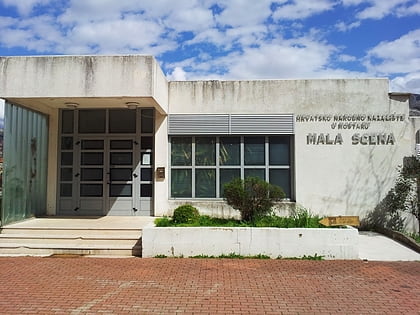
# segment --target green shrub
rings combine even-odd
[[[185,224],[192,223],[196,222],[199,218],[200,216],[198,210],[194,207],[190,205],[182,205],[175,209],[173,215],[173,222],[176,224]]]
[[[325,228],[319,222],[321,219],[321,217],[314,215],[308,210],[303,208],[299,208],[293,212],[291,216],[287,217],[281,217],[273,215],[262,217],[255,221],[255,227],[266,227],[289,228]]]
[[[161,218],[156,218],[154,222],[157,228],[158,227],[166,227],[171,226],[171,219],[167,217],[163,217]]]
[[[227,203],[235,209],[239,210],[243,221],[253,222],[258,218],[266,215],[270,212],[274,202],[285,197],[285,193],[280,187],[273,185],[255,177],[248,177],[243,180],[239,178],[234,179],[224,186],[224,197]]]

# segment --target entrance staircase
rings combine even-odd
[[[154,222],[155,217],[134,217],[107,216],[103,217],[63,217],[35,218],[20,222],[3,226],[0,231],[0,256],[40,256],[63,255],[106,256],[142,256],[141,239],[143,227]]]

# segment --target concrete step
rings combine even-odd
[[[136,244],[139,240],[139,238],[135,239],[129,238],[106,238],[108,239],[100,238],[89,238],[75,237],[77,238],[69,237],[55,237],[39,238],[19,236],[20,237],[0,237],[0,247],[5,244],[20,244],[24,245],[29,243],[30,244],[47,244],[51,246],[56,244],[61,246],[65,245],[72,246],[101,246],[105,245],[120,246],[130,246]]]
[[[46,219],[33,219],[5,226],[0,231],[0,256],[25,256],[76,255],[101,256],[141,256],[141,245],[142,227],[152,222],[153,218],[129,218],[125,217],[113,218],[105,218],[95,219],[80,219],[74,218],[64,219],[60,218]]]
[[[20,246],[11,247],[0,246],[0,256],[41,256],[64,255],[72,255],[95,256],[126,257],[137,256],[141,256],[141,246],[136,246],[132,248],[120,248],[116,247],[110,248],[94,248],[90,247],[86,248],[81,248],[59,247],[54,248],[46,246],[41,246],[41,247],[28,244],[26,247]]]
[[[141,239],[110,239],[92,238],[88,239],[84,238],[57,237],[45,238],[29,238],[21,236],[17,237],[7,237],[3,236],[0,240],[0,256],[32,255],[39,256],[62,254],[91,255],[114,256],[141,256]]]
[[[134,229],[101,229],[97,228],[93,229],[75,228],[12,228],[6,227],[1,230],[0,238],[5,237],[22,236],[31,238],[32,237],[36,238],[49,237],[52,235],[55,237],[60,237],[60,236],[72,238],[80,237],[85,238],[137,238],[141,237],[142,228]]]

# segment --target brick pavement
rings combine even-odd
[[[368,314],[420,314],[420,262],[315,261],[231,259],[196,259],[176,258],[154,259],[130,258],[65,258],[1,257],[0,262],[0,314],[95,314],[99,313],[168,314],[180,313],[185,314]]]

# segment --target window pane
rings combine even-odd
[[[130,168],[111,168],[110,171],[110,177],[111,181],[131,181],[132,179],[132,169]]]
[[[73,117],[74,115],[74,111],[67,110],[63,110],[62,113],[62,133],[64,134],[69,133],[73,133],[74,127]]]
[[[265,163],[265,137],[244,137],[244,159],[245,165],[264,165]]]
[[[114,152],[110,153],[110,161],[111,165],[132,165],[132,152]]]
[[[71,197],[72,195],[72,184],[68,183],[63,183],[65,184],[60,184],[60,196],[63,197]]]
[[[171,161],[172,165],[177,166],[187,166],[191,165],[192,149],[192,138],[190,137],[175,137],[171,138]]]
[[[235,178],[240,178],[240,169],[220,169],[220,196],[223,197],[224,189],[224,185],[229,182],[233,180]]]
[[[172,169],[171,174],[171,196],[174,197],[191,197],[192,195],[192,173],[191,169]]]
[[[145,109],[141,110],[141,132],[144,133],[153,133],[154,117],[154,110],[152,109]]]
[[[102,181],[103,179],[103,169],[101,168],[81,168],[81,180],[84,181]]]
[[[110,143],[110,149],[112,150],[125,149],[129,150],[133,148],[133,141],[131,140],[111,140]]]
[[[290,161],[289,155],[290,142],[290,138],[287,136],[272,136],[274,137],[269,137],[269,161],[270,165],[289,165]]]
[[[64,150],[72,150],[73,148],[73,137],[62,137],[61,140],[61,149]]]
[[[73,153],[71,152],[62,152],[61,155],[61,165],[73,165]]]
[[[81,149],[86,150],[102,150],[104,147],[104,141],[102,140],[82,140],[81,145]]]
[[[102,184],[80,184],[80,196],[83,197],[102,197],[103,192],[102,189]]]
[[[60,180],[63,181],[72,181],[73,177],[72,172],[72,168],[61,168],[60,173]]]
[[[144,150],[152,150],[153,148],[153,137],[141,137],[141,149]]]
[[[220,140],[220,144],[219,161],[220,165],[240,165],[240,137],[221,137]]]
[[[152,179],[152,173],[153,173],[151,168],[142,168],[141,171],[141,181],[151,181]]]
[[[288,169],[270,169],[269,173],[270,179],[270,183],[279,186],[283,189],[285,193],[287,198],[291,197],[290,176],[290,170]]]
[[[82,152],[81,155],[81,165],[103,165],[103,153],[101,152]]]
[[[244,172],[244,177],[257,177],[263,180],[265,180],[265,169],[245,169]]]
[[[153,192],[152,188],[152,184],[141,184],[141,192],[140,196],[143,197],[151,197],[153,196],[152,192]]]
[[[79,133],[105,133],[105,124],[106,110],[79,110]]]
[[[136,110],[124,109],[109,109],[109,133],[136,133]]]
[[[212,198],[216,197],[216,182],[215,178],[216,172],[214,169],[196,169],[196,181],[195,194],[197,198]]]
[[[132,185],[130,184],[111,184],[110,187],[110,197],[131,197],[132,195]]]
[[[196,137],[195,148],[195,159],[196,165],[215,165],[215,138],[213,137]]]

